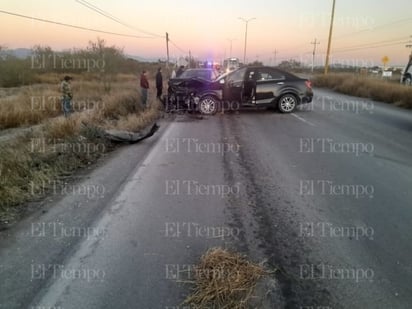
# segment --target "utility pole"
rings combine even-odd
[[[335,10],[335,6],[336,0],[333,0],[332,12],[331,19],[330,28],[329,32],[328,45],[326,59],[324,73],[326,76],[328,73],[329,65],[329,61],[331,45],[332,36],[334,19]]]
[[[189,50],[189,68],[193,67],[192,66],[191,55],[191,50]]]
[[[170,76],[169,71],[169,36],[167,31],[166,33],[166,40],[167,54],[167,58],[166,65],[167,75]]]
[[[274,60],[273,60],[274,62],[273,66],[276,66],[276,59],[277,53],[278,53],[276,49],[273,51],[274,56]]]
[[[412,48],[412,42],[410,39],[407,45],[404,46],[407,48]],[[409,56],[409,61],[412,61],[412,50]],[[411,37],[412,39],[412,36],[410,36]]]
[[[229,56],[231,59],[232,55],[232,44],[233,40],[236,40],[234,39],[227,39],[230,43],[230,52]]]
[[[244,19],[246,18],[239,17],[239,19],[246,23],[245,31],[245,35],[244,50],[244,55],[243,60],[245,66],[246,64],[246,56],[247,40],[248,24],[251,21],[257,18]]]
[[[315,60],[316,46],[320,44],[320,41],[319,43],[315,37],[315,40],[313,42],[309,43],[314,45],[312,57],[312,74],[314,71],[314,64]]]
[[[407,45],[404,46],[407,48],[412,48],[412,42],[410,39]],[[410,36],[411,37],[412,39],[412,36]]]

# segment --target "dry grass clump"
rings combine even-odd
[[[45,133],[47,138],[58,139],[62,139],[80,135],[81,127],[81,122],[86,118],[80,113],[76,113],[67,118],[60,117],[50,120],[45,126]]]
[[[132,74],[128,74],[120,73],[121,74],[117,74],[115,80],[117,82],[125,82],[136,81],[136,86],[137,84],[137,76]]]
[[[22,126],[38,124],[44,119],[57,116],[61,113],[60,109],[59,94],[55,89],[46,87],[40,88],[31,87],[29,88],[24,88],[19,94],[0,100],[0,129],[10,128]]]
[[[157,119],[159,114],[156,109],[150,109],[146,110],[140,114],[132,114],[122,118],[118,121],[117,121],[115,125],[107,125],[106,128],[111,128],[120,130],[124,130],[133,132],[137,132],[145,128],[148,124],[153,122]]]
[[[122,100],[119,97],[119,102],[125,105],[122,107],[117,106],[117,109],[121,109],[124,114],[121,118],[116,112],[115,115],[111,117],[107,113],[113,109],[113,107],[110,103],[104,106],[109,110],[104,111],[104,115],[103,119],[105,119],[104,123],[102,123],[102,126],[107,129],[113,129],[130,131],[135,132],[140,131],[150,123],[154,122],[159,116],[159,112],[161,108],[161,103],[154,99],[148,99],[149,107],[150,108],[144,109],[140,102],[138,98],[136,98],[136,94],[130,93],[127,95],[121,95]]]
[[[349,74],[328,74],[327,76],[323,75],[316,76],[313,81],[315,86],[330,88],[338,92],[354,96],[368,98],[378,101],[394,104],[401,107],[408,108],[412,108],[412,87],[410,87],[387,81],[374,79],[363,76],[356,76]]]
[[[122,92],[107,96],[103,97],[103,103],[100,110],[96,112],[98,112],[101,118],[108,119],[114,119],[116,120],[128,115],[131,113],[137,113],[142,111],[143,107],[138,100],[137,95],[131,91],[123,93]]]
[[[33,146],[43,144],[44,140],[39,138],[35,139],[27,137],[24,137],[12,143],[8,143],[7,147],[1,147],[0,153],[0,221],[11,221],[18,216],[18,209],[14,208],[21,203],[40,197],[43,190],[43,184],[58,175],[65,163],[68,169],[72,162],[68,161],[64,162],[56,153],[48,153],[38,150],[34,150]]]
[[[256,284],[262,278],[269,274],[262,267],[249,261],[243,256],[237,253],[230,252],[221,248],[212,248],[203,255],[199,264],[195,269],[195,288],[192,294],[187,297],[185,304],[191,305],[195,308],[241,309],[247,307],[253,295]]]
[[[40,84],[57,84],[62,81],[65,75],[60,73],[42,73],[44,74],[39,74],[37,75],[37,79]]]
[[[107,142],[89,133],[87,128],[81,127],[81,114],[67,119],[63,118],[54,119],[39,131],[33,132],[9,142],[2,143],[0,149],[0,222],[11,221],[23,214],[25,210],[21,203],[42,198],[47,192],[49,183],[71,174],[74,170],[88,165],[110,149]]]
[[[80,80],[84,82],[94,82],[100,80],[102,74],[89,72],[75,73],[64,73],[48,72],[46,73],[41,73],[36,75],[36,78],[39,83],[44,84],[56,84],[60,83],[63,79],[65,75],[69,75],[76,81]]]

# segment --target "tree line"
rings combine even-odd
[[[54,51],[51,47],[38,45],[31,48],[31,52],[29,56],[25,58],[19,58],[4,46],[0,46],[0,87],[15,87],[32,84],[38,82],[39,75],[51,73],[72,74],[93,74],[99,77],[105,84],[105,88],[109,88],[111,82],[118,73],[130,73],[137,74],[142,67],[142,63],[125,55],[122,49],[113,45],[109,46],[104,39],[97,38],[97,41],[89,41],[87,47],[82,49],[73,49],[62,51]]]

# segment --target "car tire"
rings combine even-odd
[[[411,76],[410,78],[409,76],[405,78],[404,83],[405,85],[410,86],[412,85],[412,81]]]
[[[279,100],[277,105],[278,109],[281,113],[290,113],[294,111],[297,105],[298,101],[295,95],[291,94],[286,94],[282,96],[281,96]]]
[[[175,103],[175,99],[174,94],[170,94],[165,97],[165,111],[166,113],[170,113],[174,111],[175,109],[174,107]]]
[[[199,101],[198,105],[200,113],[206,115],[211,115],[215,114],[218,110],[218,100],[212,96],[206,96],[202,98]]]

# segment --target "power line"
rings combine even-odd
[[[164,38],[164,36],[153,33],[130,25],[122,21],[118,18],[94,5],[89,2],[85,0],[74,0],[77,2],[82,5],[99,14],[120,24],[130,29],[138,31],[155,37]]]
[[[116,22],[129,28],[130,28],[129,26],[110,14],[91,4],[84,0],[76,0],[76,2],[92,10],[97,13],[106,17]]]
[[[350,47],[334,49],[336,50],[333,52],[342,52],[355,50],[366,49],[377,47],[388,46],[392,46],[387,44],[389,43],[393,43],[393,45],[399,44],[403,43],[400,41],[403,41],[409,37],[400,37],[400,38],[389,40],[375,42],[364,44],[352,46]]]
[[[54,24],[67,27],[83,30],[113,35],[118,36],[135,38],[144,39],[152,39],[152,37],[148,37],[132,35],[118,33],[101,30],[84,27],[55,21],[39,18],[34,17],[20,14],[6,11],[0,10],[0,14],[1,13],[9,15],[38,21],[48,23]]]
[[[366,47],[356,48],[346,50],[342,50],[334,52],[335,53],[341,53],[354,51],[366,49],[376,48],[381,47],[392,46],[401,45],[405,43],[406,42],[399,42],[395,43],[391,43],[379,45]]]
[[[180,51],[185,54],[188,52],[186,51],[180,47],[174,42],[169,38],[169,42],[173,45]]]
[[[371,31],[372,32],[382,28],[384,28],[401,23],[406,23],[404,22],[412,21],[412,18],[404,18],[399,20],[391,21],[391,22],[379,25],[370,29],[365,29],[357,31],[344,34],[335,38],[334,37],[334,41],[339,40],[343,38]],[[287,50],[287,51],[291,50],[295,50],[301,47],[306,46],[306,42],[301,44],[295,45],[285,50]],[[326,37],[322,37],[321,39],[326,40]]]
[[[364,29],[359,31],[346,34],[342,35],[343,36],[339,36],[334,40],[338,40],[346,37],[355,35],[370,31],[374,31],[377,29],[385,28],[389,26],[394,25],[401,23],[407,22],[408,21],[412,21],[412,18],[405,18],[399,20],[393,21],[389,23],[385,24],[375,27],[372,29]]]

